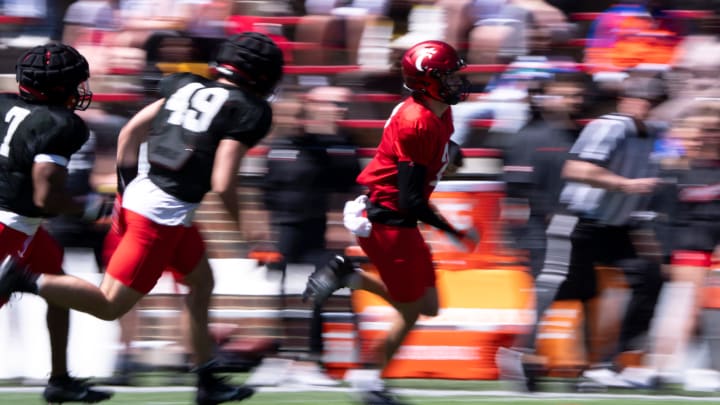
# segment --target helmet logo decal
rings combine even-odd
[[[432,57],[437,51],[436,49],[432,48],[424,48],[420,50],[419,51],[419,52],[415,62],[415,66],[418,71],[424,72],[426,70],[425,69],[422,65],[424,59],[428,58],[432,58]]]

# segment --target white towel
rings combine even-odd
[[[343,212],[343,220],[345,228],[347,229],[355,235],[359,237],[369,237],[372,227],[371,223],[363,214],[366,208],[367,199],[367,195],[361,195],[354,200],[346,202]]]

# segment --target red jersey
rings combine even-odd
[[[395,108],[386,123],[381,141],[374,157],[357,178],[358,183],[369,188],[371,201],[398,212],[398,162],[410,162],[425,166],[427,171],[423,196],[428,200],[448,163],[448,142],[454,130],[451,109],[447,109],[441,118],[424,105],[410,96]]]

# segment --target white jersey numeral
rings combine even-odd
[[[9,124],[7,131],[0,146],[0,156],[9,157],[10,149],[10,143],[20,123],[30,114],[30,110],[21,107],[13,106],[7,113],[4,118],[5,122]]]
[[[201,83],[191,83],[186,85],[174,93],[167,101],[165,105],[166,109],[173,112],[168,119],[169,124],[182,126],[186,130],[194,132],[205,132],[209,127],[213,119],[218,113],[229,96],[228,90],[217,87],[205,88]]]

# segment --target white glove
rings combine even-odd
[[[366,209],[367,197],[366,195],[361,195],[354,200],[346,202],[343,212],[343,222],[346,229],[347,229],[355,235],[359,237],[369,237],[372,227],[372,223],[363,215]]]

